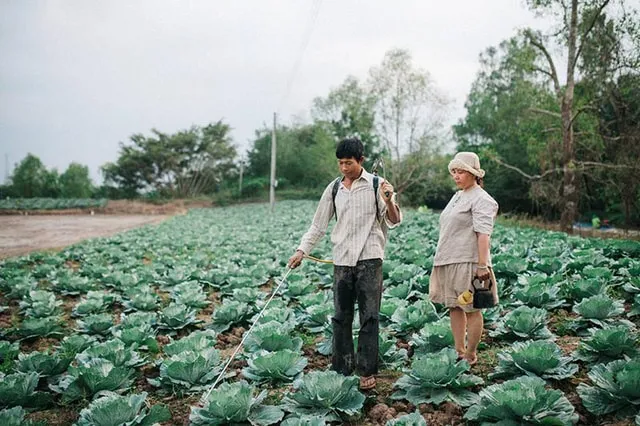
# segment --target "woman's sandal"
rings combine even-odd
[[[370,390],[375,388],[376,386],[376,380],[375,376],[362,376],[360,379],[360,390]]]

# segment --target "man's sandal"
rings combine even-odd
[[[376,386],[376,380],[375,376],[362,376],[360,379],[360,390],[370,390],[375,388]]]

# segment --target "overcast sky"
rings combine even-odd
[[[9,159],[9,171],[29,152],[39,156],[46,166],[63,171],[72,160],[89,166],[93,180],[100,182],[99,165],[116,160],[119,142],[126,142],[132,133],[148,133],[152,127],[168,133],[222,119],[234,127],[233,138],[243,152],[255,130],[270,122],[276,109],[284,123],[294,116],[308,116],[312,98],[325,95],[350,75],[365,79],[370,67],[380,63],[386,51],[395,47],[409,49],[416,65],[429,71],[438,86],[454,100],[451,123],[464,116],[464,101],[478,69],[478,55],[488,47],[514,35],[518,28],[529,26],[546,28],[545,22],[528,11],[523,0],[416,0],[412,1],[366,0],[269,0],[235,1],[191,0],[0,0],[0,180],[5,176],[5,154]],[[320,6],[309,41],[286,99],[286,87],[306,33],[309,29],[314,3]]]

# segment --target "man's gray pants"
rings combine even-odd
[[[382,259],[359,260],[355,267],[345,266],[334,266],[334,283],[333,288],[335,315],[332,319],[333,339],[332,369],[344,375],[351,375],[355,368],[360,375],[367,376],[378,374],[378,354],[379,314],[382,290],[383,273],[382,272]],[[354,316],[354,304],[357,300],[358,305],[360,325],[358,339],[357,358],[354,353],[354,346],[352,334],[352,327]]]

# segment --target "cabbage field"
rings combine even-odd
[[[107,203],[108,199],[77,199],[55,198],[17,198],[13,199],[4,199],[0,200],[0,210],[50,210],[73,209],[96,208],[105,207]]]
[[[207,393],[285,270],[285,264],[310,222],[316,203],[300,201],[279,203],[275,217],[262,205],[193,210],[154,226],[148,226],[111,237],[87,241],[55,253],[36,253],[0,263],[0,425],[48,424],[53,425],[150,425],[156,423],[171,425],[322,425],[326,424],[389,425],[496,424],[505,425],[640,424],[640,360],[637,329],[640,312],[640,242],[586,239],[533,229],[497,227],[491,244],[501,300],[500,306],[485,312],[487,330],[474,367],[456,359],[447,313],[427,300],[428,282],[438,235],[436,214],[406,211],[404,224],[392,231],[384,265],[385,287],[381,309],[380,360],[382,366],[375,391],[359,392],[357,377],[344,377],[328,370],[331,351],[332,266],[307,261],[288,278],[216,388]],[[331,257],[328,236],[312,254],[324,258]]]

